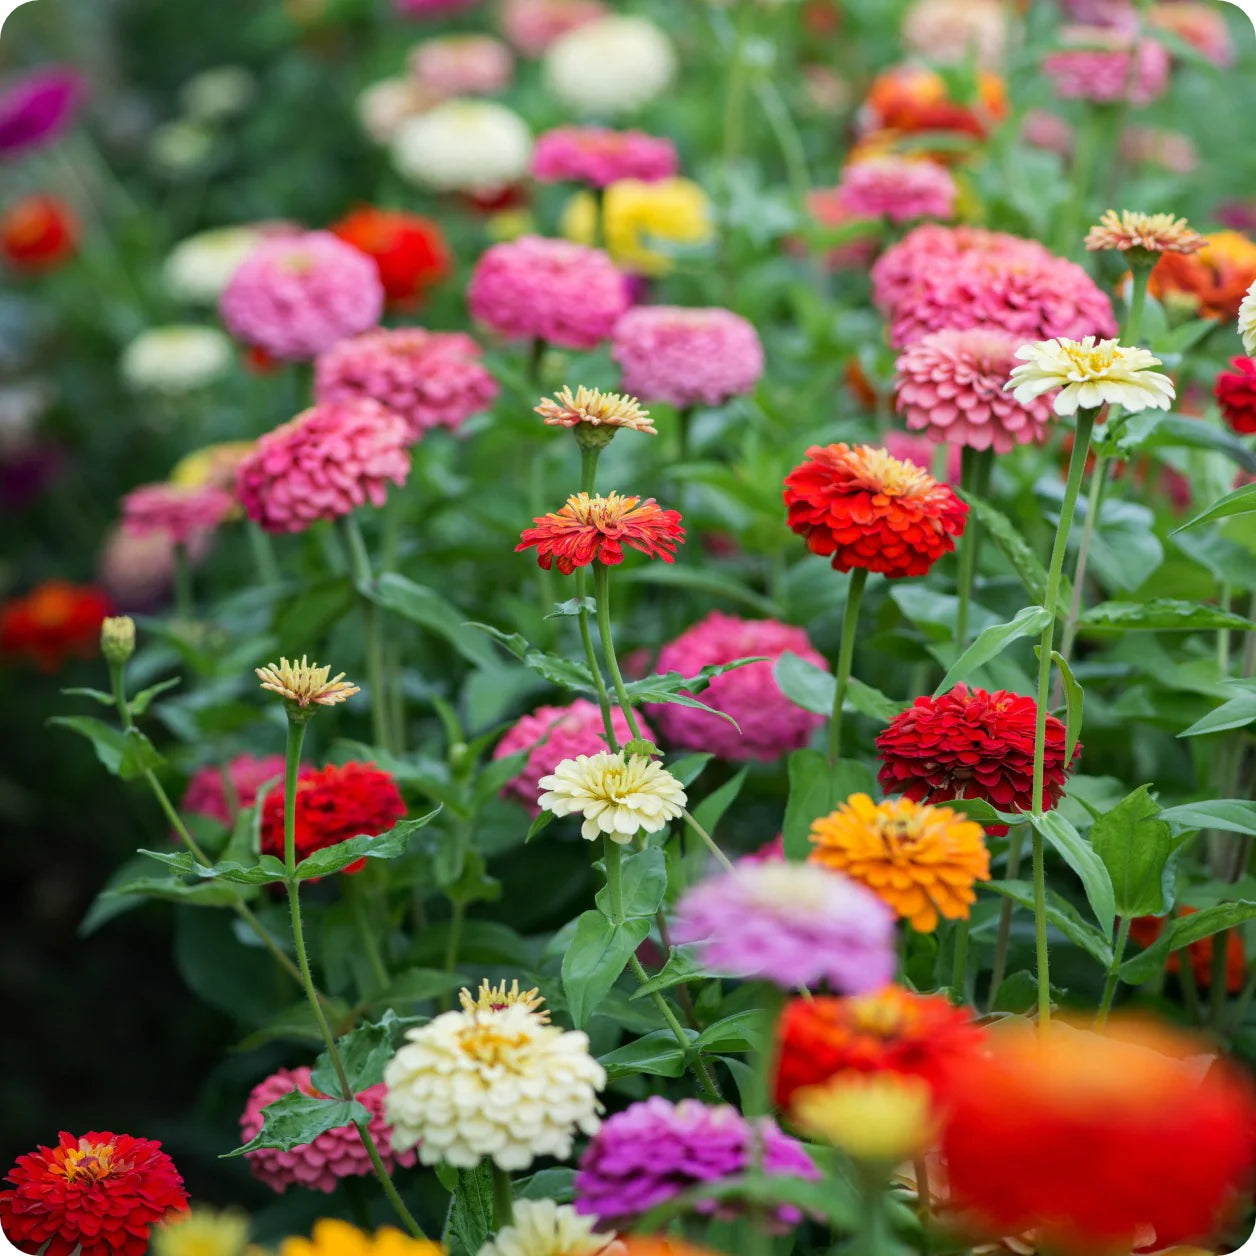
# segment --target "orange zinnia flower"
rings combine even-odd
[[[894,459],[884,448],[838,444],[807,449],[807,460],[786,476],[784,497],[791,529],[805,538],[812,552],[832,559],[832,566],[842,573],[858,568],[892,577],[925,575],[942,555],[954,551],[954,538],[964,531],[968,508],[951,489],[914,464]]]
[[[16,270],[32,273],[54,269],[74,254],[81,233],[78,220],[68,205],[57,197],[45,195],[30,195],[16,202],[0,219],[0,254]]]
[[[1191,255],[1165,254],[1150,275],[1150,292],[1159,300],[1187,304],[1201,318],[1234,319],[1248,290],[1256,279],[1256,244],[1237,231],[1222,231],[1204,236],[1205,248]]]
[[[989,857],[981,826],[947,807],[923,805],[904,797],[876,804],[866,794],[855,794],[830,815],[818,819],[812,824],[810,860],[840,871],[869,889],[920,932],[932,932],[941,919],[967,919],[975,899],[974,882],[989,879]]]
[[[448,277],[452,269],[452,257],[439,224],[427,218],[401,211],[384,210],[365,205],[352,211],[329,228],[332,233],[371,257],[376,263],[387,300],[396,305],[414,305],[435,284]]]
[[[98,651],[101,624],[111,610],[108,597],[96,588],[52,580],[42,584],[23,597],[12,599],[0,607],[0,654],[32,660],[41,670],[56,671],[69,656],[91,658]]]
[[[516,553],[536,547],[540,566],[548,571],[556,560],[559,571],[566,574],[596,562],[614,566],[622,561],[624,545],[669,563],[673,562],[676,544],[685,537],[679,512],[660,508],[654,500],[611,493],[604,497],[581,493],[571,496],[561,510],[533,519],[536,526],[523,531]]]
[[[1228,931],[1226,957],[1226,988],[1229,993],[1241,992],[1246,979],[1247,962],[1242,935],[1236,928]],[[1211,988],[1215,938],[1210,936],[1189,944],[1185,949],[1197,984],[1202,988]],[[1167,922],[1163,917],[1148,916],[1132,919],[1130,937],[1135,944],[1144,948],[1150,947],[1160,936]],[[1166,971],[1174,975],[1181,972],[1181,950],[1170,953],[1166,962]],[[1177,914],[1184,917],[1193,914],[1199,909],[1192,907],[1181,907]]]
[[[932,69],[918,65],[900,65],[885,71],[875,79],[866,97],[861,115],[865,131],[887,131],[902,134],[941,131],[957,132],[984,139],[994,123],[1006,116],[1008,109],[1007,85],[1000,76],[989,71],[980,71],[974,100],[957,100],[944,77]]]

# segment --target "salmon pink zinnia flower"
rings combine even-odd
[[[560,510],[534,519],[535,526],[524,530],[514,552],[537,548],[538,564],[547,571],[556,561],[559,571],[565,574],[599,561],[609,566],[623,562],[623,545],[669,563],[673,562],[676,544],[684,539],[679,512],[660,508],[655,500],[611,493],[606,496],[592,496],[584,492],[571,496]]]

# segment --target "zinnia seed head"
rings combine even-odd
[[[279,695],[288,706],[290,717],[297,711],[306,712],[305,719],[314,713],[308,710],[311,706],[332,706],[345,701],[360,691],[358,687],[344,680],[344,672],[330,677],[330,666],[319,667],[316,663],[309,663],[304,655],[298,664],[281,657],[279,664],[271,664],[255,670],[263,689]]]
[[[491,985],[486,977],[474,996],[466,987],[459,992],[459,1002],[465,1012],[472,1013],[477,1010],[488,1011],[499,1011],[505,1007],[518,1005],[533,1013],[542,1023],[549,1023],[550,1013],[542,1007],[544,1000],[536,987],[521,992],[517,978],[513,980],[508,988],[504,979],[496,985]]]
[[[543,398],[534,411],[542,417],[547,425],[573,428],[592,427],[626,428],[647,434],[658,435],[649,414],[633,396],[592,389],[581,385],[574,394],[569,386],[564,386],[553,399]]]

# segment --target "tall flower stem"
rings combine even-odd
[[[969,638],[970,607],[977,572],[981,538],[979,524],[975,516],[970,513],[960,544],[958,579],[958,601],[955,638],[958,650],[962,652],[968,646]],[[978,450],[965,447],[962,452],[962,469],[961,484],[965,497],[983,498],[986,494],[993,463],[993,449]]]
[[[889,1247],[885,1203],[885,1184],[882,1179],[862,1167],[859,1173],[860,1193],[860,1210],[858,1226],[849,1248],[853,1256],[884,1256]]]
[[[725,870],[730,872],[735,868],[733,864],[718,846],[712,837],[702,825],[693,816],[687,809],[682,812],[686,822]]]
[[[295,716],[289,711],[284,784],[284,885],[288,898],[295,953],[303,987],[341,1090],[341,1097],[350,1102],[354,1101],[355,1094],[314,985],[305,942],[300,905],[300,881],[297,875],[295,837],[296,795],[307,716]],[[424,1238],[423,1231],[400,1197],[375,1143],[366,1120],[358,1120],[354,1125],[383,1191],[409,1233],[416,1238]]]
[[[583,606],[588,590],[588,570],[582,567],[575,570],[577,598],[582,605],[577,617],[580,637],[592,679],[599,708],[601,712],[608,749],[612,752],[618,749],[613,723],[611,699],[604,680],[592,638],[589,613]],[[596,490],[596,469],[601,450],[596,447],[581,446],[581,491],[594,496]]]
[[[1119,971],[1123,962],[1131,926],[1131,918],[1122,916],[1119,923],[1112,959],[1107,975],[1095,1023],[1097,1028],[1102,1028],[1107,1021],[1114,996],[1119,984]]]
[[[1014,904],[1011,899],[1005,899],[1001,908],[991,975],[988,1004],[988,1009],[992,1011],[997,993],[1005,975],[1010,939]],[[1019,874],[1024,842],[1025,826],[1021,825],[1013,828],[1009,836],[1007,871],[1007,880],[1016,880]]]
[[[371,924],[367,898],[369,891],[364,879],[368,874],[366,870],[354,876],[343,878],[347,883],[344,887],[353,921],[370,968],[375,987],[373,991],[362,991],[367,995],[380,992],[388,988],[390,977]]]
[[[640,729],[618,664],[612,636],[609,594],[609,569],[604,563],[594,562],[594,573],[596,610],[602,650],[618,702],[634,739],[641,739]]]
[[[383,633],[379,609],[370,596],[373,580],[370,558],[358,524],[352,515],[344,515],[340,522],[349,555],[353,581],[358,594],[365,637],[365,661],[370,697],[373,742],[379,748],[392,752],[394,747],[389,716],[390,702],[385,681]]]
[[[281,576],[270,535],[254,523],[248,522],[247,530],[250,545],[260,581],[265,587],[272,587],[280,582]]]
[[[188,621],[195,617],[193,583],[189,553],[186,546],[177,542],[172,548],[175,604],[175,614],[180,621]]]
[[[836,803],[836,787],[835,770],[841,758],[843,722],[843,707],[850,676],[860,607],[868,576],[867,569],[856,568],[851,574],[843,618],[838,658],[835,670],[835,686],[834,699],[828,734],[828,752],[829,780],[828,801],[830,808]]]
[[[1052,656],[1058,603],[1065,557],[1097,412],[1093,410],[1078,411],[1075,437],[1061,510],[1049,566],[1045,602],[1051,617],[1043,632],[1040,644],[1031,803],[1033,816],[1042,817],[1045,774],[1046,733],[1052,671]],[[1044,839],[1038,827],[1034,826],[1031,837],[1032,847],[1039,1020],[1043,1028],[1050,1023],[1049,959],[1047,941],[1045,860]]]

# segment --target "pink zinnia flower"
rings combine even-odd
[[[815,666],[827,670],[826,659],[815,650],[803,629],[771,620],[747,620],[714,611],[662,649],[656,666],[659,673],[677,672],[686,677],[696,676],[703,667],[727,663],[739,658],[766,656],[766,661],[749,664],[715,677],[698,696],[703,703],[736,719],[741,731],[719,716],[675,704],[651,706],[650,714],[671,746],[710,751],[729,761],[772,761],[807,744],[814,730],[825,723],[825,717],[801,708],[783,696],[773,676],[773,665],[784,653],[792,653]]]
[[[234,820],[233,808],[228,797],[223,766],[210,764],[199,768],[189,780],[180,805],[181,812],[206,816],[217,821],[225,827],[230,827]],[[234,795],[234,812],[245,811],[255,804],[259,788],[268,781],[282,777],[285,766],[284,756],[279,754],[260,757],[242,753],[224,766]]]
[[[1153,5],[1148,15],[1152,27],[1172,33],[1194,48],[1220,68],[1227,68],[1234,64],[1235,53],[1225,15],[1213,5],[1186,0],[1165,0]]]
[[[932,441],[1006,453],[1018,444],[1042,441],[1053,412],[1050,402],[1045,396],[1025,407],[1003,390],[1017,361],[1014,356],[1022,341],[1002,331],[975,328],[963,331],[944,330],[926,335],[903,350],[896,364],[895,404],[910,430],[926,432]]]
[[[502,41],[487,35],[455,35],[426,40],[414,49],[409,59],[411,75],[418,84],[438,97],[493,95],[509,87],[514,71],[514,60],[510,50]]]
[[[477,262],[468,289],[468,304],[473,317],[495,332],[507,338],[539,338],[551,344],[571,349],[590,349],[609,337],[613,326],[630,302],[627,281],[604,252],[562,240],[526,236],[490,247]]]
[[[1022,121],[1022,139],[1026,144],[1069,158],[1075,150],[1076,140],[1074,129],[1068,121],[1058,115],[1042,109],[1031,109],[1026,112]]]
[[[175,545],[189,546],[207,538],[235,508],[236,502],[232,494],[214,486],[183,487],[168,483],[157,483],[142,486],[128,493],[122,500],[122,520],[124,529],[131,537],[141,537],[163,532]]]
[[[524,56],[540,57],[556,40],[569,31],[605,16],[608,10],[601,0],[504,0],[500,17],[502,33]]]
[[[861,219],[849,209],[840,187],[809,190],[806,200],[806,208],[813,221],[822,227],[838,229]],[[830,269],[865,269],[871,265],[878,252],[878,240],[875,235],[865,235],[827,249],[824,260]]]
[[[239,339],[281,359],[311,359],[341,339],[377,325],[384,306],[385,295],[374,260],[328,232],[319,231],[275,237],[260,244],[235,271],[222,296],[219,311],[229,331]]]
[[[838,191],[843,205],[854,217],[887,218],[896,224],[919,218],[949,218],[953,216],[958,189],[949,171],[934,162],[889,156],[868,159],[852,163],[844,169]]]
[[[1140,39],[1129,31],[1107,26],[1069,26],[1061,31],[1062,50],[1050,54],[1043,60],[1043,70],[1053,82],[1057,96],[1062,99],[1104,104],[1127,101],[1134,106],[1145,106],[1162,96],[1168,87],[1171,59],[1164,47],[1154,39]]]
[[[471,415],[492,405],[498,394],[498,385],[481,360],[481,349],[471,337],[459,332],[433,332],[417,327],[375,330],[341,341],[317,358],[315,370],[316,400],[321,404],[364,398],[374,400],[400,415],[407,424],[409,442],[416,442],[435,426],[456,429]]]
[[[269,532],[299,532],[320,520],[337,519],[369,501],[375,507],[383,506],[388,482],[401,486],[410,472],[409,429],[406,419],[372,400],[360,399],[318,404],[262,437],[237,469],[237,496],[248,517]]]
[[[562,761],[582,755],[590,756],[607,751],[604,724],[599,707],[587,699],[578,699],[567,706],[543,706],[524,716],[502,737],[494,751],[493,759],[501,759],[525,750],[529,751],[525,766],[501,790],[501,797],[521,802],[534,817],[541,813],[536,801],[542,791],[538,783],[542,777],[550,775]],[[631,739],[631,731],[621,710],[616,706],[612,713],[612,726],[618,743],[622,746]],[[638,716],[642,737],[654,740],[653,730]]]
[[[679,408],[719,405],[734,396],[752,392],[764,372],[764,353],[755,327],[744,318],[726,309],[665,306],[640,306],[629,311],[615,324],[611,351],[622,372],[621,386],[625,391],[644,400],[667,402]]]
[[[152,609],[162,601],[174,581],[174,544],[167,532],[152,532],[141,537],[131,535],[120,522],[105,535],[97,566],[99,579],[119,608],[127,611]],[[199,534],[185,550],[193,567],[206,555],[210,540],[207,534]]]
[[[1192,173],[1199,165],[1198,151],[1190,137],[1173,129],[1138,126],[1129,126],[1123,130],[1120,140],[1120,151],[1123,159],[1133,164],[1147,164],[1157,166],[1172,173],[1184,175]]]
[[[355,1127],[348,1125],[320,1133],[313,1141],[286,1151],[263,1149],[245,1153],[254,1176],[277,1193],[283,1194],[290,1185],[331,1195],[342,1178],[371,1175],[372,1163]],[[295,1090],[314,1097],[322,1094],[312,1085],[310,1068],[302,1067],[291,1070],[281,1069],[258,1084],[251,1092],[239,1122],[243,1141],[251,1141],[263,1128],[263,1109]],[[392,1147],[392,1130],[382,1115],[386,1088],[381,1082],[355,1095],[371,1114],[368,1128],[386,1168],[411,1167],[416,1163],[417,1151],[395,1152]]]
[[[679,161],[673,141],[636,130],[618,131],[596,126],[567,126],[548,131],[537,140],[532,159],[532,176],[540,182],[574,181],[600,188],[624,179],[652,182],[673,177],[678,173]]]
[[[77,73],[68,68],[52,67],[28,74],[15,82],[0,95],[0,162],[52,142],[67,127],[83,94],[83,81]]]

